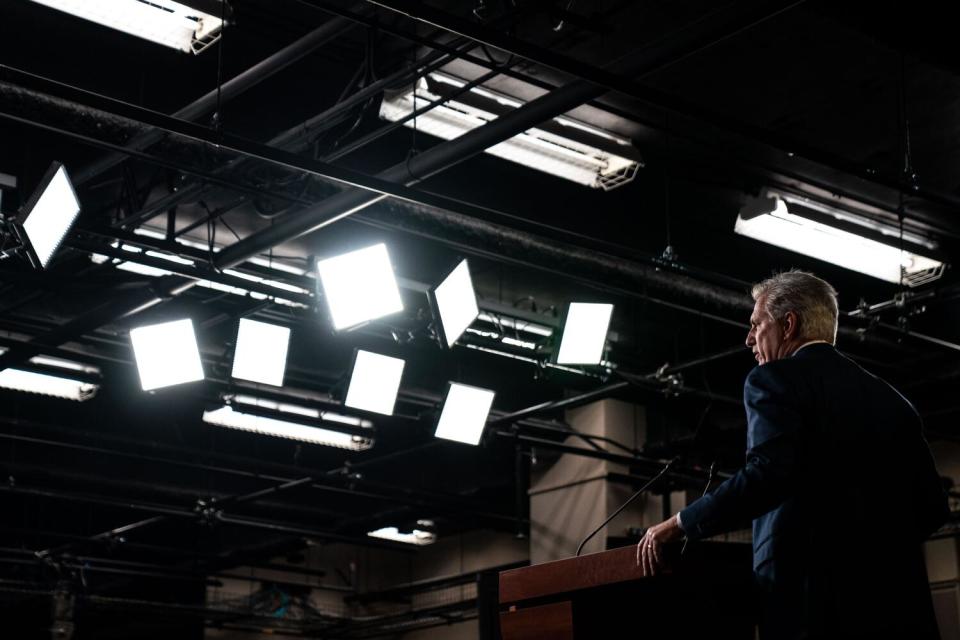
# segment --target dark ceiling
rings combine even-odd
[[[294,552],[309,540],[369,543],[365,531],[432,518],[440,535],[485,528],[522,532],[526,523],[514,500],[533,451],[548,461],[566,437],[562,411],[552,409],[490,425],[479,448],[438,441],[432,435],[441,396],[450,380],[496,389],[495,416],[595,391],[647,406],[652,438],[632,466],[637,478],[649,475],[659,459],[683,453],[686,463],[672,486],[695,486],[710,460],[734,468],[743,453],[740,387],[752,361],[741,345],[750,308],[749,283],[791,266],[811,270],[833,282],[841,295],[841,350],[901,388],[925,416],[931,438],[956,438],[960,306],[955,272],[867,315],[849,316],[859,305],[892,302],[900,287],[733,234],[740,204],[766,186],[783,189],[895,223],[902,205],[904,227],[935,239],[947,261],[957,256],[960,81],[948,25],[905,3],[753,3],[503,0],[467,2],[344,2],[332,0],[233,0],[233,20],[219,45],[198,55],[182,54],[22,0],[1,0],[0,13],[0,172],[18,177],[20,187],[4,193],[2,212],[14,215],[52,160],[64,162],[76,180],[84,212],[51,268],[39,273],[16,255],[0,262],[0,367],[17,366],[38,353],[82,360],[102,369],[100,393],[83,404],[0,390],[0,457],[6,477],[2,548],[155,562],[157,557],[210,572]],[[436,157],[449,145],[402,126],[357,146],[353,144],[387,125],[377,117],[383,89],[403,88],[429,63],[469,81],[495,69],[485,86],[528,100],[581,86],[584,98],[561,111],[630,139],[646,164],[631,183],[608,192],[589,188],[479,153],[448,158],[437,170],[384,178],[409,189],[332,223],[300,224],[320,206],[378,190],[369,177]],[[395,417],[376,416],[376,446],[357,453],[223,429],[201,422],[202,410],[236,387],[228,372],[239,317],[282,323],[294,330],[285,386],[272,394],[322,408],[338,408],[353,350],[367,347],[408,361]],[[308,277],[271,275],[312,291],[297,308],[194,286],[176,295],[178,284],[202,278],[231,282],[223,267],[264,276],[264,268],[243,261],[257,255],[293,266],[383,240],[404,284],[405,313],[336,335]],[[462,256],[470,259],[482,309],[555,328],[569,300],[614,302],[607,368],[562,371],[545,365],[554,345],[543,339],[535,352],[472,334],[451,351],[437,346],[422,285],[435,284]],[[197,325],[208,381],[149,393],[140,392],[126,331],[153,320],[188,316]],[[90,253],[114,254],[115,239],[196,259],[195,270],[158,280],[90,261]],[[255,65],[325,25],[335,25],[307,53],[272,75]],[[240,95],[225,94],[188,119],[167,117],[250,68],[252,81]],[[248,250],[227,264],[202,246],[235,244]],[[304,483],[262,498],[252,492],[305,477]],[[132,234],[143,225],[168,235],[166,241]],[[26,569],[15,563],[0,569],[16,580]],[[194,249],[169,242],[171,233],[195,241]],[[277,228],[298,230],[251,245]],[[682,366],[657,376],[664,364]]]

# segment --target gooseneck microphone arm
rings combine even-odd
[[[611,521],[670,470],[670,468],[680,459],[675,457],[666,464],[660,472],[646,483],[607,518],[600,525],[581,541],[576,552],[576,558],[580,555],[586,543],[606,526]]]

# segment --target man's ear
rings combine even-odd
[[[797,337],[799,332],[799,316],[793,311],[786,312],[782,325],[784,333],[784,339],[787,340],[793,339]]]

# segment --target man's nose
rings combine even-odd
[[[755,343],[754,335],[752,329],[747,335],[745,342],[746,347],[748,348],[752,348],[752,347]]]

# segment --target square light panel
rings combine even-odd
[[[436,437],[460,442],[472,445],[477,445],[481,438],[492,404],[495,395],[494,391],[452,382],[444,402],[437,428],[435,432]]]
[[[317,262],[317,270],[335,329],[342,330],[404,310],[386,246],[383,243]]]
[[[463,260],[433,291],[433,296],[441,326],[442,338],[447,346],[451,347],[478,316],[479,310],[467,260]]]
[[[193,325],[190,318],[131,329],[130,335],[142,387],[144,391],[190,382],[202,380],[204,376]]]
[[[573,302],[569,306],[557,357],[557,364],[574,364],[595,365],[601,362],[613,308],[613,304],[593,303],[581,303]]]
[[[30,258],[36,267],[45,268],[73,225],[80,211],[79,201],[63,165],[55,161],[48,170],[37,190],[28,202],[26,208],[26,216],[22,224],[29,246]]]
[[[348,407],[388,415],[392,415],[405,363],[403,360],[358,349],[344,404]]]
[[[289,328],[242,318],[239,323],[238,334],[231,377],[276,386],[282,386],[283,382],[290,335]]]

